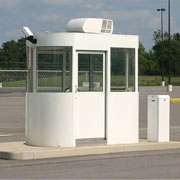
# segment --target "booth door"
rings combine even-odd
[[[93,138],[105,138],[105,53],[101,52],[79,52],[77,53],[78,63],[78,79],[77,96],[76,100],[78,112],[77,111],[77,116],[76,139]]]

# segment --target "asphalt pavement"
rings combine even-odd
[[[122,153],[103,155],[84,156],[80,157],[58,158],[54,159],[32,160],[24,161],[0,160],[0,178],[3,179],[180,179],[180,150],[179,149],[175,150],[151,151],[140,152]]]

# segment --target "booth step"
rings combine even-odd
[[[107,144],[107,140],[106,140],[103,138],[90,138],[86,139],[77,139],[76,142],[77,147],[83,146],[87,146],[100,145],[106,145]]]

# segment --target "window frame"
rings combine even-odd
[[[98,94],[98,92],[102,93],[100,92],[105,92],[105,67],[106,53],[103,51],[79,51],[75,52],[77,53],[77,92],[80,93],[78,92],[83,93],[93,93],[97,92]],[[102,59],[103,57],[102,62],[103,70],[102,77],[103,75],[102,82],[103,80],[102,85],[102,90],[91,91],[87,90],[89,91],[85,91],[79,90],[79,54],[95,55],[102,55]]]
[[[71,46],[37,46],[36,49],[36,67],[35,71],[36,75],[36,92],[39,93],[72,93],[72,79],[73,81],[72,74],[73,74],[72,69],[72,64],[73,58],[72,60],[73,47]],[[63,91],[64,90],[59,91],[49,91],[51,90],[45,91],[41,91],[43,90],[39,91],[38,88],[38,48],[57,48],[58,51],[58,48],[64,50],[64,52],[63,53],[59,53],[63,55],[63,62],[64,60],[64,54],[68,53],[66,52],[66,48],[69,48],[69,61],[70,65],[69,69],[70,73],[69,78],[70,76],[70,86],[69,91],[65,91],[67,90]],[[62,85],[58,87],[64,88],[63,87],[63,77],[64,73],[62,68]],[[64,68],[64,63],[62,65]],[[66,66],[68,64],[65,64],[65,68]],[[68,76],[65,76],[65,80],[66,78]],[[66,75],[66,72],[65,73]]]
[[[111,47],[110,50],[110,66],[111,64],[110,69],[110,92],[135,92],[136,90],[136,48],[134,47]],[[133,64],[134,62],[133,67],[134,65],[133,69],[134,67],[133,72],[134,70],[133,75],[134,78],[133,83],[134,83],[133,86],[126,88],[126,81],[125,79],[124,88],[123,87],[121,91],[118,87],[117,90],[112,90],[112,51],[113,49],[118,50],[118,49],[120,50],[124,49],[122,50],[129,50],[130,53],[130,50],[133,50],[133,55],[134,59]],[[126,80],[126,61],[123,62],[125,62],[124,75],[123,75]],[[129,55],[128,64],[128,68],[130,63],[129,59],[130,61],[130,57]],[[129,80],[131,75],[129,73],[128,76],[128,80]],[[128,86],[130,83],[130,81],[128,81]],[[129,69],[128,70],[129,72]]]

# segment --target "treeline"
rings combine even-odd
[[[150,51],[149,52],[145,51],[145,49],[142,43],[140,41],[139,48],[139,74],[142,75],[161,75],[162,69],[162,60],[163,58],[164,66],[164,74],[167,75],[168,73],[168,33],[164,33],[164,41],[161,41],[161,34],[158,30],[158,32],[154,32],[153,37],[154,45]],[[14,40],[6,42],[2,44],[2,48],[0,48],[0,69],[25,69],[27,68],[26,57],[26,53],[25,40],[26,39],[22,38],[17,41],[14,41]],[[171,50],[170,48],[171,56],[171,74],[174,75],[180,75],[180,33],[176,33],[171,35]]]
[[[162,39],[161,33],[159,32],[154,32],[153,38],[154,44],[154,45],[150,51],[148,52],[145,51],[145,48],[144,48],[142,43],[140,43],[139,48],[139,74],[142,75],[161,75],[162,73],[162,61],[163,59],[164,69],[164,74],[167,75],[168,73],[168,33],[165,33],[164,36],[164,41],[160,40]],[[178,33],[174,33],[176,34],[171,35],[170,49],[170,64],[171,74],[177,76],[175,75],[180,75],[180,34]]]

